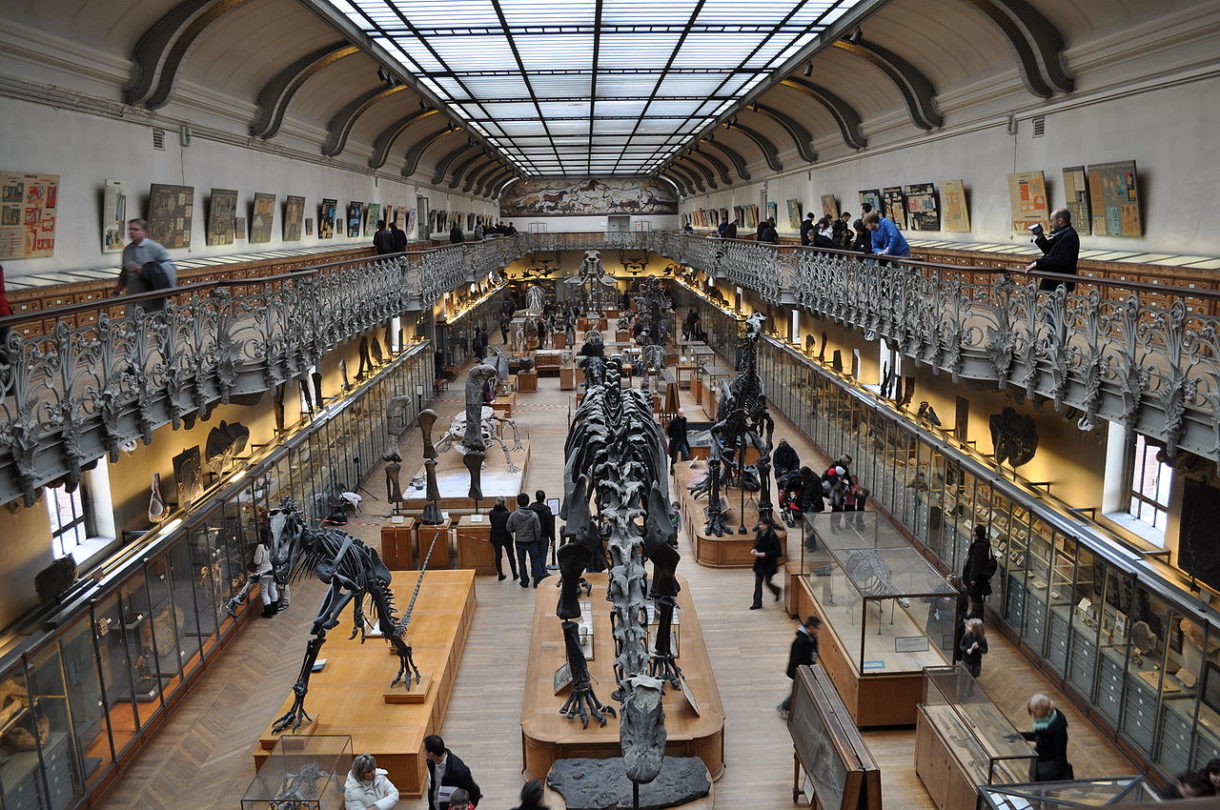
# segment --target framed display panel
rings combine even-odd
[[[234,235],[238,190],[212,188],[209,199],[206,244],[210,246],[227,245],[234,243]]]
[[[369,203],[367,207],[363,235],[367,237],[373,236],[376,232],[377,228],[376,224],[381,217],[380,204],[374,203]]]
[[[148,223],[148,236],[168,249],[189,248],[191,244],[191,232],[193,216],[193,187],[162,184],[152,184],[150,191]]]
[[[799,200],[793,199],[786,200],[786,205],[788,220],[788,225],[790,229],[795,230],[799,229],[803,215],[803,205]]]
[[[347,210],[347,236],[351,238],[359,237],[361,234],[363,203],[358,201],[353,201],[349,203]]]
[[[1136,168],[1134,160],[1088,165],[1088,191],[1091,204],[1092,230],[1095,235],[1104,236],[1138,237],[1142,235]]]
[[[1012,173],[1007,175],[1012,223],[1012,232],[1019,234],[1025,234],[1030,226],[1038,224],[1049,230],[1049,208],[1043,171]]]
[[[102,248],[104,253],[121,252],[126,243],[126,231],[128,196],[126,185],[123,181],[107,179],[104,186],[101,225]]]
[[[877,189],[858,190],[858,199],[862,209],[865,204],[871,205],[873,210],[879,213],[883,212],[881,191]]]
[[[937,231],[941,229],[941,223],[936,188],[933,183],[925,183],[903,186],[902,190],[906,198],[906,209],[911,230],[922,231]]]
[[[806,774],[815,793],[807,799],[825,810],[879,810],[882,806],[880,771],[829,677],[818,666],[802,666],[797,669],[788,725],[797,761]],[[794,785],[793,802],[801,791]]]
[[[839,211],[836,197],[832,194],[827,195],[821,195],[820,200],[823,215],[835,218],[839,217]]]
[[[334,237],[337,212],[337,199],[322,198],[320,205],[318,224],[318,238],[323,239],[329,239]],[[306,232],[309,233],[309,220],[307,220]]]
[[[882,201],[884,209],[884,216],[892,220],[900,230],[908,230],[908,221],[904,194],[901,186],[883,188],[882,193]]]
[[[966,233],[970,232],[970,223],[968,203],[963,180],[944,180],[940,182],[940,192],[942,212],[942,230],[946,232]]]
[[[0,259],[20,259],[52,256],[54,252],[55,232],[57,218],[59,175],[20,172],[0,172]]]
[[[305,198],[301,196],[295,196],[289,195],[286,199],[283,220],[283,241],[297,241],[301,239],[305,205]]]
[[[251,244],[269,243],[271,239],[276,205],[276,195],[265,193],[255,193],[250,223],[249,240]]]
[[[1092,231],[1092,222],[1090,212],[1090,200],[1088,190],[1086,167],[1082,166],[1062,168],[1065,199],[1065,206],[1071,215],[1073,226],[1080,235],[1089,235]]]

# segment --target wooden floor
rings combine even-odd
[[[236,808],[253,775],[251,755],[261,730],[288,693],[300,666],[309,627],[323,592],[319,583],[313,581],[295,589],[290,610],[270,620],[254,618],[105,797],[102,807],[180,810],[184,808]],[[783,670],[796,623],[770,600],[763,611],[748,611],[753,582],[750,570],[712,569],[696,565],[688,543],[679,572],[688,580],[726,712],[726,772],[716,786],[716,804],[722,808],[790,808],[793,761],[791,740],[774,707],[790,687]],[[480,575],[476,582],[478,606],[444,728],[445,741],[472,769],[490,810],[515,806],[521,784],[520,715],[534,598],[555,599],[555,590],[522,589],[515,581]],[[541,378],[537,394],[520,394],[515,419],[533,443],[526,490],[544,489],[553,498],[561,494],[563,440],[573,402],[555,378]],[[1031,664],[996,633],[991,633],[981,684],[1019,728],[1027,728],[1024,700],[1035,691],[1057,694]],[[914,729],[868,731],[863,736],[882,768],[883,798],[889,809],[922,810],[934,807],[913,769]],[[1072,759],[1078,778],[1127,774],[1134,770],[1102,733],[1069,707]],[[378,545],[380,520],[389,511],[385,502],[368,498],[349,531],[367,542]],[[778,413],[776,438],[787,437],[806,463],[817,456]],[[432,406],[445,421],[461,408],[459,384]],[[403,438],[403,458],[421,458],[418,430]],[[425,800],[402,800],[400,809],[427,808]],[[380,491],[381,471],[370,472],[370,490]],[[790,537],[790,554],[799,554],[799,532]],[[699,409],[690,401],[684,405],[692,419]]]

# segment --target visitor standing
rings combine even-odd
[[[503,581],[506,577],[503,571],[501,555],[506,555],[513,578],[517,579],[517,569],[512,546],[513,538],[507,526],[511,513],[506,504],[505,496],[498,496],[488,516],[490,527],[490,539],[495,557],[495,564],[498,580]]]
[[[691,455],[688,433],[688,422],[683,409],[679,408],[674,418],[670,420],[666,430],[669,441],[670,469],[671,475],[674,471],[674,466],[677,460],[677,456],[681,454],[683,462],[689,460]]]
[[[122,249],[122,266],[114,291],[115,295],[128,294],[133,295],[154,290],[176,287],[176,269],[168,252],[162,245],[148,238],[146,220],[136,218],[128,221],[128,234],[131,241]],[[152,299],[141,304],[146,311],[163,309],[166,299]]]
[[[277,603],[279,598],[277,584],[274,577],[270,551],[265,540],[260,540],[256,547],[254,555],[254,572],[258,579],[263,607],[262,617],[267,618],[275,616],[278,611]]]
[[[764,583],[777,602],[781,599],[782,588],[773,584],[772,579],[778,569],[778,562],[783,551],[773,523],[764,518],[755,526],[756,540],[750,553],[754,558],[753,569],[755,580],[753,599],[750,610],[762,609],[762,590]]]
[[[786,670],[787,677],[794,681],[798,667],[816,664],[818,653],[818,644],[817,635],[822,622],[817,616],[811,615],[804,620],[801,626],[797,628],[796,636],[791,645]],[[792,697],[792,690],[790,690],[788,696],[777,706],[777,710],[784,719],[788,719]]]
[[[1079,236],[1071,223],[1071,213],[1066,209],[1058,209],[1051,214],[1052,231],[1049,237],[1043,234],[1041,225],[1032,226],[1031,231],[1035,237],[1035,243],[1042,251],[1044,255],[1026,266],[1026,272],[1037,270],[1073,275],[1077,274],[1077,265],[1080,245]],[[1038,289],[1045,291],[1053,291],[1062,283],[1068,293],[1074,289],[1074,283],[1043,278]]]
[[[451,229],[449,237],[451,244],[460,244],[464,242],[463,230],[459,224],[455,223]]]
[[[540,579],[537,572],[545,566],[541,561],[541,523],[537,513],[529,508],[529,496],[521,492],[517,497],[518,508],[509,516],[507,527],[514,539],[521,587],[529,588],[531,572],[534,576],[534,587],[536,588]]]
[[[959,644],[963,664],[973,677],[978,678],[981,673],[981,663],[983,654],[988,653],[988,647],[983,621],[974,617],[965,621],[964,633]]]
[[[999,565],[992,554],[985,525],[977,524],[972,531],[972,537],[962,575],[971,602],[969,618],[983,618],[985,600],[992,592],[990,580]]]
[[[1046,694],[1035,694],[1028,700],[1027,711],[1033,723],[1033,731],[1021,732],[1021,736],[1035,744],[1036,758],[1030,765],[1029,781],[1036,782],[1074,779],[1074,770],[1067,757],[1068,737],[1068,723],[1063,713],[1056,708],[1052,700]]]
[[[372,754],[364,753],[355,757],[345,782],[344,789],[345,810],[389,810],[397,805],[399,798],[399,791],[389,780],[387,771],[377,767],[376,761]]]
[[[541,532],[540,537],[541,546],[538,561],[539,568],[533,572],[534,580],[538,581],[548,576],[546,565],[546,560],[555,541],[556,522],[554,513],[547,503],[545,491],[538,489],[535,494],[535,501],[528,507],[535,512],[539,519]]]
[[[386,255],[394,252],[394,238],[392,233],[387,226],[385,220],[381,219],[376,222],[377,229],[373,239],[373,245],[377,255]]]
[[[408,240],[406,232],[398,226],[397,221],[390,222],[390,229],[392,237],[393,253],[400,253],[405,251],[408,244]]]
[[[800,244],[804,246],[809,246],[812,242],[812,233],[814,230],[814,213],[810,211],[800,225]]]
[[[773,452],[773,462],[777,481],[799,470],[801,465],[798,453],[788,442],[786,438],[781,438],[776,448]]]
[[[471,802],[477,805],[483,796],[467,765],[446,747],[443,738],[434,734],[423,738],[429,778],[428,792],[429,810],[449,810],[452,791],[445,788],[461,788],[467,792]]]
[[[757,241],[761,243],[778,244],[779,240],[778,234],[774,222],[768,219],[760,227]]]
[[[738,239],[738,223],[736,219],[733,219],[726,228],[723,237],[725,239]]]

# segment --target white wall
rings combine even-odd
[[[370,237],[349,238],[336,227],[336,237],[324,241],[317,236],[318,210],[322,197],[337,199],[341,217],[350,200],[415,207],[417,190],[428,197],[433,208],[494,214],[495,203],[375,175],[205,139],[197,135],[184,147],[176,130],[166,130],[164,152],[153,149],[151,126],[11,99],[4,99],[0,121],[0,168],[60,175],[59,203],[55,252],[51,258],[3,260],[7,277],[76,268],[117,267],[119,254],[103,254],[101,244],[102,192],[106,178],[124,180],[133,199],[129,201],[128,218],[146,214],[149,188],[153,182],[195,186],[191,248],[170,251],[175,258],[201,257],[290,247],[366,245]],[[277,210],[270,243],[250,245],[245,239],[223,246],[206,246],[207,199],[213,187],[239,190],[238,217],[248,217],[255,191],[277,194]],[[314,219],[314,234],[293,242],[282,241],[283,204],[289,194],[306,197],[305,217]]]
[[[1136,161],[1144,236],[1140,238],[1082,236],[1082,248],[1210,255],[1220,255],[1220,232],[1207,206],[1220,182],[1220,166],[1215,157],[1215,132],[1220,131],[1220,78],[1207,73],[1200,78],[1180,77],[1168,85],[1112,89],[1104,97],[1071,99],[1045,108],[1045,136],[1035,139],[1029,115],[1022,115],[1016,136],[1007,133],[1007,115],[979,124],[945,129],[814,164],[804,164],[785,154],[783,174],[754,172],[754,180],[767,179],[767,199],[778,202],[779,231],[787,231],[786,199],[802,199],[806,210],[820,211],[820,195],[835,194],[841,208],[859,214],[859,189],[959,179],[965,180],[972,233],[916,232],[922,237],[946,240],[1025,243],[1024,237],[1012,235],[1006,177],[1009,172],[1043,170],[1052,208],[1065,203],[1062,179],[1063,167],[1124,160]],[[686,197],[681,211],[722,206],[723,191]],[[740,190],[758,185],[754,181],[733,187],[735,200],[753,202]]]
[[[501,221],[513,223],[520,233],[529,232],[531,223],[548,232],[560,233],[577,232],[602,232],[607,230],[608,216],[596,216],[523,217],[504,217]],[[638,227],[637,223],[646,222],[652,231],[673,231],[679,229],[679,219],[677,215],[630,215],[631,228]]]

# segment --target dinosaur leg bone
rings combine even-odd
[[[328,629],[337,625],[339,616],[353,597],[352,593],[344,592],[338,583],[332,581],[321,611],[314,621],[312,631],[312,637],[308,644],[299,677],[293,688],[295,699],[292,707],[273,724],[272,732],[277,734],[289,728],[293,730],[299,729],[303,721],[311,719],[304,709],[304,702],[308,689],[309,680],[320,650],[325,642]]]

